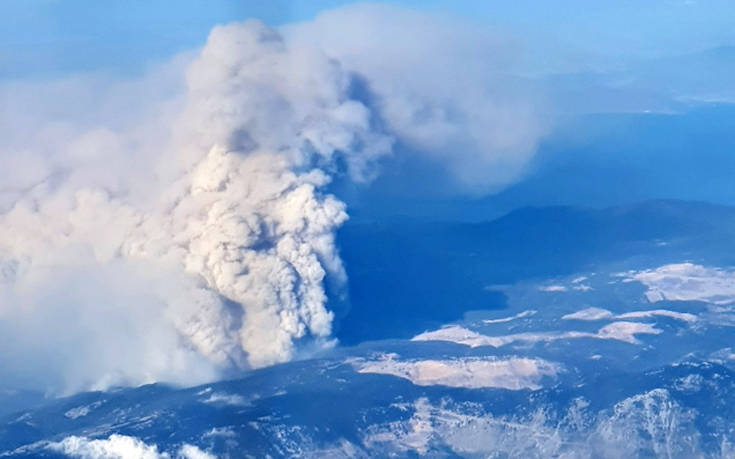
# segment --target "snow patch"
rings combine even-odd
[[[73,408],[64,413],[64,416],[70,419],[75,419],[86,416],[92,411],[96,409],[101,406],[103,402],[98,401],[91,404],[83,406]]]
[[[621,314],[615,317],[621,319],[644,318],[659,316],[667,317],[686,322],[692,323],[697,321],[697,316],[690,313],[683,313],[661,309],[654,310],[634,311]]]
[[[214,392],[207,398],[201,401],[204,403],[211,404],[221,404],[233,406],[248,406],[249,404],[247,400],[240,395],[236,394],[231,394]]]
[[[717,304],[727,304],[735,302],[735,272],[712,267],[707,267],[690,263],[680,263],[661,266],[655,269],[626,273],[626,281],[637,281],[649,288],[645,294],[650,303],[666,300],[673,301],[702,301]]]
[[[562,320],[574,320],[593,321],[609,319],[615,316],[608,310],[594,307],[590,307],[573,313],[562,316]]]
[[[457,455],[461,457],[546,458],[552,457],[575,458],[680,457],[704,457],[699,442],[700,435],[694,423],[694,413],[678,405],[665,389],[655,389],[620,401],[608,411],[591,412],[589,402],[583,399],[574,400],[564,412],[556,413],[541,409],[525,415],[496,416],[474,403],[455,403],[446,398],[435,404],[426,398],[420,398],[405,407],[413,413],[409,419],[369,426],[363,437],[363,444],[372,451],[383,453],[382,457],[409,456],[409,452],[428,457],[444,457]]]
[[[633,344],[640,343],[635,337],[636,334],[658,334],[663,332],[650,324],[624,321],[619,321],[606,325],[595,333],[577,331],[557,332],[523,333],[499,336],[487,336],[456,325],[447,326],[435,331],[425,332],[412,338],[412,341],[441,341],[452,342],[470,347],[491,346],[496,348],[517,342],[529,343],[548,342],[566,339],[589,338],[617,340]]]
[[[495,319],[488,319],[481,321],[485,324],[503,323],[512,321],[517,319],[526,317],[531,316],[538,312],[534,310],[527,310],[513,316]]]
[[[610,319],[629,319],[650,318],[658,316],[666,317],[690,323],[696,322],[698,319],[696,315],[689,313],[682,313],[663,309],[635,311],[614,315],[611,311],[601,308],[591,307],[579,311],[562,316],[562,320],[573,320],[594,321]]]
[[[437,385],[453,387],[476,388],[500,388],[512,390],[531,389],[535,390],[540,388],[539,382],[544,376],[555,377],[561,369],[558,365],[541,359],[515,357],[500,359],[493,357],[471,358],[463,358],[443,360],[396,360],[394,354],[388,354],[375,361],[355,360],[351,362],[359,373],[388,374],[406,379],[419,386],[432,386]]]
[[[610,339],[622,341],[637,345],[639,342],[634,335],[641,334],[651,334],[655,335],[663,332],[659,329],[656,329],[653,325],[646,323],[620,321],[618,322],[614,322],[603,327],[597,332],[596,337],[603,339]]]

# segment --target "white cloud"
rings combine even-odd
[[[90,439],[85,437],[71,436],[65,438],[59,442],[54,442],[47,445],[48,449],[62,453],[72,458],[87,459],[171,459],[172,457],[168,452],[159,451],[158,445],[149,445],[137,438],[123,435],[113,434],[106,439]],[[173,457],[180,459],[214,459],[215,456],[191,444],[183,444]]]
[[[197,447],[193,445],[188,444],[184,444],[178,451],[178,457],[182,459],[216,459],[216,456],[212,454],[202,450]]]
[[[170,459],[170,454],[159,451],[157,445],[149,445],[134,437],[113,434],[108,439],[94,440],[83,437],[72,436],[64,438],[61,442],[48,444],[48,448],[62,453],[72,458],[89,459]]]

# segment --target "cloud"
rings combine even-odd
[[[137,438],[123,435],[112,434],[108,439],[90,439],[85,437],[69,436],[58,442],[48,444],[47,449],[60,452],[72,458],[89,459],[169,459],[173,457],[183,459],[214,459],[213,455],[193,445],[185,444],[180,447],[174,456],[166,452],[159,452],[158,445],[149,445]]]
[[[346,278],[335,242],[335,231],[347,218],[345,204],[324,190],[335,175],[366,183],[379,172],[381,159],[392,154],[397,141],[442,162],[469,191],[491,190],[518,178],[540,134],[531,103],[507,87],[490,57],[503,48],[501,43],[479,42],[457,24],[401,10],[355,6],[279,32],[255,20],[215,27],[200,52],[184,54],[133,81],[111,80],[105,75],[93,75],[43,83],[9,83],[0,89],[12,101],[4,112],[0,160],[9,165],[0,177],[0,324],[11,340],[0,348],[3,379],[19,381],[23,373],[59,392],[162,380],[196,384],[230,369],[255,368],[286,361],[308,350],[331,346],[333,312],[327,309],[326,279],[342,285]],[[344,48],[333,46],[328,38],[344,32]],[[415,37],[394,50],[390,40]],[[366,31],[384,32],[384,38],[370,41]],[[363,50],[358,56],[345,53],[351,45]]]

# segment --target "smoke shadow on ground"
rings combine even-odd
[[[731,247],[735,236],[735,208],[696,202],[661,200],[604,209],[561,207],[522,208],[498,219],[481,223],[432,222],[414,218],[357,219],[346,224],[337,236],[349,279],[347,304],[336,319],[336,335],[343,344],[350,345],[365,341],[392,338],[409,338],[421,332],[461,318],[469,310],[497,310],[507,307],[507,297],[492,286],[512,284],[519,281],[564,276],[595,269],[617,261],[635,259],[637,263],[654,265],[685,261],[682,257],[704,264],[723,266],[735,264],[735,255],[722,247]]]

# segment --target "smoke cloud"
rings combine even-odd
[[[386,5],[362,4],[321,13],[313,22],[286,27],[285,34],[296,42],[314,44],[340,62],[348,69],[363,77],[373,95],[374,107],[391,132],[399,141],[442,166],[455,180],[464,193],[479,195],[497,191],[516,181],[522,176],[539,140],[548,127],[542,115],[542,96],[533,85],[517,76],[521,69],[516,70],[522,50],[515,40],[464,21]]]
[[[395,142],[407,143],[445,163],[458,180],[473,190],[493,190],[517,178],[541,133],[529,103],[496,86],[501,82],[475,52],[488,47],[450,23],[437,23],[438,36],[432,37],[424,21],[436,19],[398,10],[359,7],[340,11],[279,31],[253,20],[214,28],[202,50],[159,66],[135,82],[112,82],[99,74],[48,83],[11,83],[0,89],[9,102],[0,117],[4,125],[0,159],[6,166],[0,174],[0,269],[0,376],[15,385],[41,381],[46,389],[61,392],[162,380],[187,384],[207,381],[230,369],[257,368],[292,359],[305,351],[331,346],[332,314],[327,308],[326,279],[342,284],[347,280],[335,242],[335,231],[348,218],[344,204],[324,190],[334,176],[345,175],[357,182],[367,182],[379,172],[380,159],[391,153]],[[391,40],[411,36],[414,41],[391,50]],[[375,41],[366,34],[371,28],[388,33]],[[330,38],[345,36],[342,49]],[[363,28],[348,29],[362,17]]]

